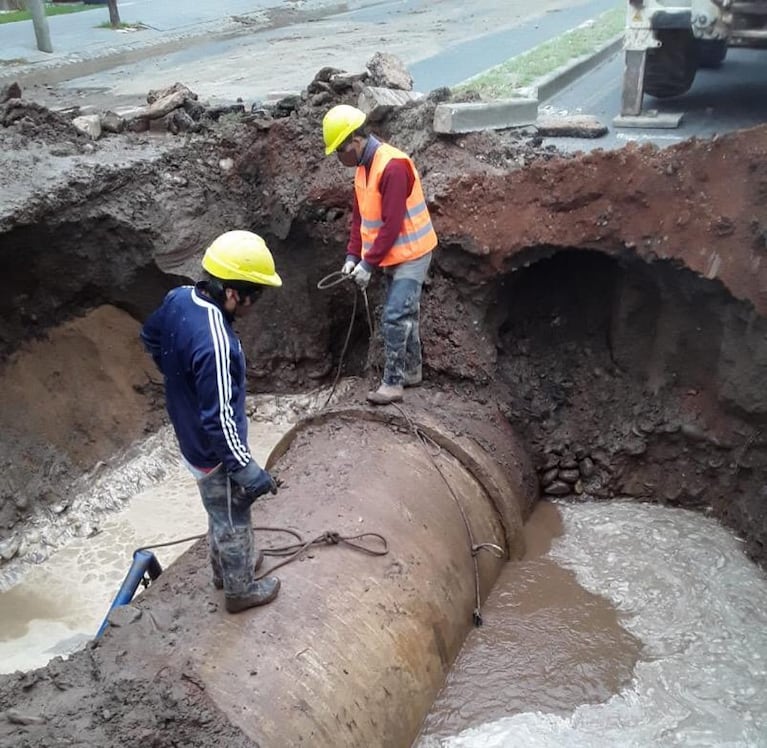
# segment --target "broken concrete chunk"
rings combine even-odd
[[[322,92],[331,92],[331,87],[329,83],[324,81],[319,81],[315,80],[310,83],[307,88],[307,92],[310,94],[314,94]]]
[[[542,116],[537,119],[535,125],[540,135],[554,137],[571,137],[594,138],[601,137],[608,133],[608,127],[595,117],[590,115],[573,115],[571,116]]]
[[[128,131],[136,133],[141,133],[149,131],[152,122],[147,118],[143,117],[138,117],[127,121],[126,126]]]
[[[17,81],[0,88],[0,103],[3,103],[13,98],[21,98],[21,89]]]
[[[100,114],[100,124],[103,131],[114,133],[121,133],[125,128],[125,120],[113,111],[105,111]]]
[[[205,106],[198,101],[189,98],[184,101],[183,109],[193,120],[198,121],[204,117],[207,111]]]
[[[336,74],[332,76],[329,81],[329,85],[335,93],[344,93],[360,84],[364,84],[368,79],[370,75],[366,72],[355,74]]]
[[[166,129],[173,134],[177,134],[185,132],[196,132],[201,129],[201,125],[192,118],[182,107],[169,113],[165,119]]]
[[[525,99],[521,98],[488,102],[466,103],[449,103],[439,104],[435,109],[433,128],[438,133],[456,134],[491,129],[502,129],[534,124],[537,118],[538,104],[537,99]]]
[[[0,558],[6,561],[10,560],[17,554],[20,547],[21,541],[19,537],[13,534],[11,537],[6,539],[0,543]]]
[[[420,101],[426,98],[424,94],[411,91],[397,90],[388,88],[365,86],[359,96],[358,107],[367,114],[369,121],[376,121],[381,119],[393,109],[415,101]]]
[[[288,95],[274,103],[275,116],[286,116],[298,108],[302,100],[300,95]]]
[[[317,81],[329,82],[331,78],[335,75],[344,73],[346,71],[333,67],[329,66],[325,66],[318,71],[314,77],[314,80]]]
[[[212,107],[207,110],[207,115],[209,118],[217,121],[222,116],[230,114],[243,114],[245,111],[245,105],[242,103],[235,103],[233,104],[224,104]]]
[[[147,106],[131,108],[120,112],[124,119],[129,123],[137,119],[160,119],[175,109],[183,107],[187,98],[187,94],[183,91],[177,91],[164,97],[155,100]]]
[[[376,52],[366,66],[370,74],[370,81],[374,86],[409,91],[413,89],[413,79],[402,61],[394,55],[387,53]]]
[[[101,122],[99,115],[85,115],[83,116],[77,117],[72,121],[74,126],[80,131],[89,136],[94,140],[100,139],[102,132]]]
[[[182,98],[189,98],[194,100],[198,100],[198,95],[182,83],[176,81],[172,86],[162,89],[150,90],[147,95],[147,103],[152,104],[175,94],[181,94]]]

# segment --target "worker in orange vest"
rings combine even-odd
[[[329,110],[323,118],[323,133],[326,156],[335,153],[344,166],[355,168],[355,194],[351,230],[342,272],[350,275],[361,289],[366,289],[375,268],[381,268],[387,283],[387,291],[382,316],[382,330],[385,352],[385,365],[382,381],[377,390],[368,393],[367,400],[375,405],[402,401],[404,387],[419,385],[422,380],[422,359],[419,327],[421,290],[438,240],[431,221],[419,175],[412,160],[403,152],[365,132],[363,126],[367,118],[362,111],[350,105],[338,105]]]

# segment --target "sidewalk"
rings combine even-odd
[[[614,6],[617,0],[582,0],[575,4],[536,0],[551,7],[545,15],[520,16],[513,25],[505,15],[512,0],[476,0],[467,8],[464,0],[445,0],[425,10],[422,0],[348,0],[339,6],[339,0],[220,0],[203,5],[185,0],[119,0],[121,21],[147,26],[139,31],[122,31],[98,27],[109,19],[106,6],[49,18],[53,54],[38,52],[31,21],[0,25],[0,86],[16,81],[24,88],[79,81],[83,89],[119,105],[143,101],[147,91],[181,79],[208,102],[261,99],[273,91],[300,90],[310,73],[328,65],[361,70],[373,52],[383,47],[407,63],[418,91],[452,85],[560,35]],[[433,25],[442,19],[452,31],[438,34]],[[532,0],[515,0],[514,7],[523,8]],[[590,64],[600,61],[601,54],[591,56]],[[79,101],[85,94],[73,86]],[[558,70],[555,82],[565,80]]]
[[[17,81],[23,84],[50,83],[93,73],[149,56],[173,51],[193,42],[195,38],[206,39],[249,33],[256,29],[269,27],[273,13],[288,14],[280,0],[218,0],[206,3],[183,0],[128,0],[118,4],[121,21],[128,24],[141,24],[147,27],[137,31],[100,28],[99,24],[109,21],[107,6],[95,6],[82,12],[48,17],[53,53],[38,51],[32,20],[0,25],[0,84]],[[331,3],[326,0],[306,0],[301,6],[301,13],[320,11]]]

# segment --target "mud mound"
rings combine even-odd
[[[11,99],[0,105],[0,146],[5,152],[32,147],[41,144],[58,147],[62,142],[67,142],[79,153],[83,153],[93,148],[88,139],[72,123],[70,119],[41,105],[20,99]]]
[[[88,649],[77,653],[66,661],[56,658],[44,669],[0,678],[0,709],[4,717],[0,725],[0,747],[5,748],[47,748],[60,745],[97,746],[108,748],[130,745],[141,745],[168,748],[183,746],[198,748],[215,748],[222,746],[237,748],[255,748],[253,744],[215,706],[198,683],[193,671],[157,661],[155,672],[145,674],[143,679],[123,675],[120,664],[99,657],[98,651]],[[50,706],[54,702],[57,708],[51,713]],[[23,707],[18,701],[23,693]]]
[[[111,307],[102,307],[51,332],[47,339],[28,342],[0,368],[0,389],[3,393],[3,406],[0,410],[0,430],[4,436],[0,444],[0,468],[4,476],[0,497],[0,532],[10,539],[2,546],[6,559],[20,549],[14,529],[31,514],[64,512],[72,499],[70,488],[73,481],[99,461],[107,461],[134,441],[158,427],[165,417],[160,403],[152,406],[152,391],[159,395],[160,385],[147,378],[150,363],[138,340],[138,323],[125,313]]]

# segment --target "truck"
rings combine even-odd
[[[729,47],[767,48],[767,1],[709,0],[628,0],[627,18],[624,41],[625,63],[622,86],[621,116],[637,116],[641,114],[644,93],[660,99],[682,95],[690,89],[699,68],[716,68],[723,64]]]

